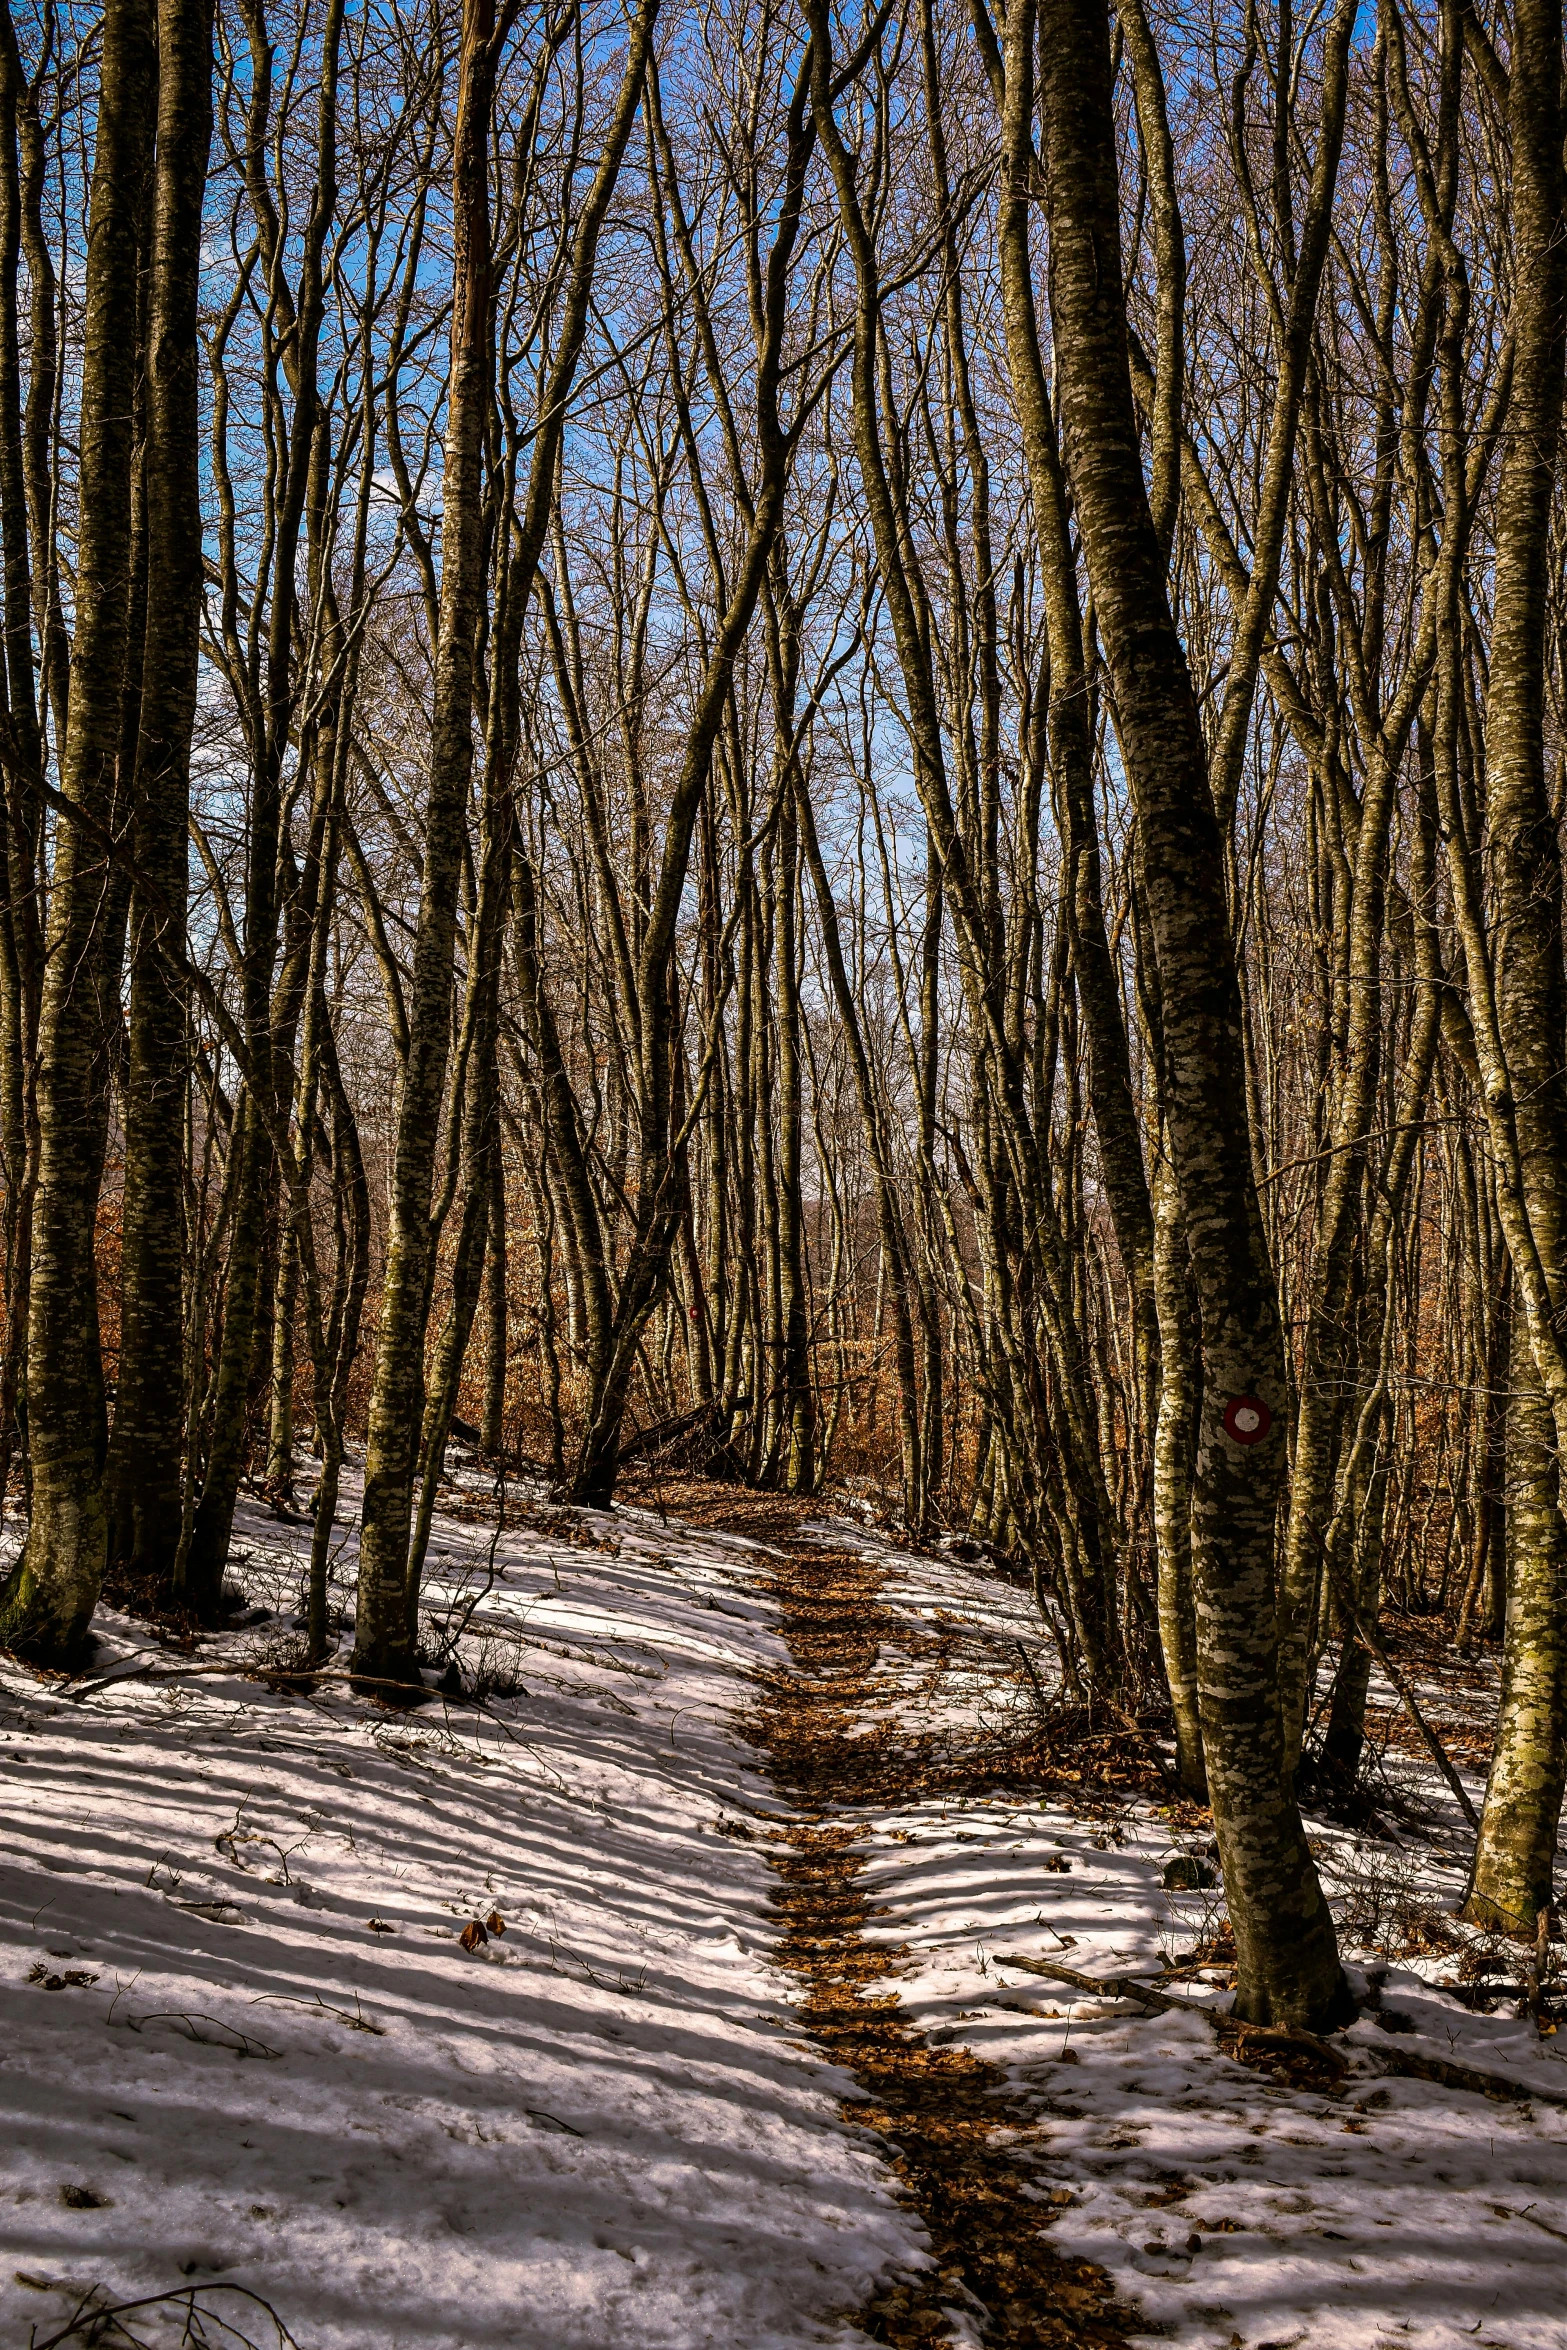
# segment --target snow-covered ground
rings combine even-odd
[[[241,2285],[266,2299],[304,2350],[742,2350],[863,2340],[848,2316],[881,2280],[926,2258],[876,2141],[841,2116],[851,2082],[799,2040],[792,1983],[771,1964],[766,1834],[781,1806],[734,1725],[755,1666],[783,1659],[757,1546],[630,1509],[595,1518],[511,1499],[515,1526],[495,1540],[476,1488],[434,1534],[433,1599],[475,1603],[462,1653],[495,1685],[487,1704],[391,1716],[332,1685],[293,1700],[232,1669],[288,1630],[306,1535],[254,1509],[240,1529],[257,1620],[145,1675],[69,1690],[0,1670],[0,2346],[47,2340],[83,2298]],[[873,1933],[901,1946],[899,1990],[916,2024],[1002,2067],[1037,2120],[1024,2138],[1061,2253],[1098,2260],[1162,2336],[1182,2344],[1560,2348],[1567,2343],[1567,2108],[1499,2102],[1379,2070],[1386,2051],[1426,2052],[1567,2093],[1567,2068],[1526,2020],[1472,2014],[1429,1984],[1453,1953],[1392,1963],[1382,2001],[1412,2031],[1357,2024],[1338,2096],[1280,2088],[1223,2056],[1201,2015],[1148,2016],[1007,1966],[1007,1956],[1056,1957],[1094,1977],[1158,1968],[1215,1926],[1219,1896],[1163,1890],[1165,1864],[1203,1841],[1152,1800],[936,1798],[864,1816]],[[822,1538],[874,1547],[910,1630],[973,1623],[942,1676],[887,1656],[888,1704],[964,1735],[1018,1703],[1016,1642],[1046,1677],[1049,1653],[1026,1597],[952,1562],[886,1550],[835,1522]],[[1433,1825],[1403,1849],[1312,1827],[1352,1939],[1388,1916],[1453,1905],[1461,1882],[1462,1823],[1406,1764]],[[148,1660],[145,1630],[107,1613],[93,1679]],[[496,1916],[506,1928],[468,1952],[463,1927]]]
[[[1070,2196],[1051,2234],[1057,2250],[1099,2262],[1163,2337],[1187,2346],[1310,2345],[1325,2350],[1456,2350],[1459,2343],[1557,2350],[1567,2343],[1567,2108],[1543,2100],[1527,2107],[1380,2071],[1390,2050],[1464,2064],[1567,2100],[1567,2066],[1527,2016],[1470,2013],[1432,1980],[1453,1973],[1454,1950],[1387,1966],[1381,1997],[1391,2034],[1365,2015],[1340,2042],[1351,2076],[1333,2097],[1277,2087],[1217,2052],[1213,2027],[1198,2014],[1145,2015],[1129,2002],[1092,2000],[1005,1964],[1008,1953],[1057,1960],[1097,1979],[1155,1975],[1213,1931],[1222,1892],[1166,1893],[1161,1878],[1179,1853],[1201,1859],[1206,1845],[1150,1801],[1033,1802],[995,1798],[924,1803],[874,1818],[866,1892],[888,1911],[869,1931],[907,1946],[902,2001],[931,2038],[961,2040],[1034,2100],[1040,2187]],[[1455,1910],[1463,1889],[1464,1824],[1433,1768],[1403,1761],[1397,1777],[1431,1824],[1398,1844],[1307,1821],[1358,1989],[1400,1919]],[[885,1598],[914,1624],[975,1623],[1005,1641],[1038,1639],[1027,1600],[993,1579],[887,1549]],[[928,1728],[937,1710],[976,1720],[999,1701],[969,1640],[942,1684],[907,1700]],[[1206,2005],[1228,2005],[1224,1992],[1188,1978],[1169,1988]]]
[[[843,2318],[887,2271],[923,2257],[870,2140],[838,2117],[847,2078],[798,2042],[785,1979],[769,1965],[768,1882],[756,1815],[777,1805],[727,1721],[757,1660],[783,1653],[749,1584],[746,1546],[625,1517],[504,1536],[466,1648],[523,1685],[484,1714],[455,1706],[396,1718],[337,1689],[295,1702],[232,1674],[112,1683],[77,1700],[8,1667],[0,1681],[0,2343],[42,2342],[95,2286],[120,2299],[222,2280],[263,2294],[304,2350],[474,2350],[490,2341],[515,2350],[747,2350],[852,2339]],[[248,1588],[293,1616],[302,1535],[255,1511],[241,1525]],[[432,1571],[482,1582],[490,1530],[443,1519]],[[145,1634],[106,1613],[96,1673],[133,1658]],[[208,1655],[258,1647],[277,1623],[209,1643]],[[470,1919],[506,1921],[474,1955],[458,1939]]]

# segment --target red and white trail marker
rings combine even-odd
[[[1248,1394],[1229,1398],[1224,1412],[1223,1423],[1226,1434],[1235,1442],[1242,1445],[1256,1444],[1267,1436],[1271,1427],[1272,1416],[1268,1406],[1257,1396]]]

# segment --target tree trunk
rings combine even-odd
[[[508,1247],[504,1156],[498,1135],[492,1159],[484,1287],[484,1399],[480,1448],[492,1461],[502,1460],[506,1447],[505,1405],[508,1344]]]
[[[3,1233],[5,1334],[0,1362],[0,1516],[4,1506],[21,1408],[31,1270],[32,1211],[37,1167],[37,1126],[30,1075],[35,1065],[43,972],[43,941],[39,897],[43,746],[33,668],[33,574],[40,550],[29,542],[18,301],[19,262],[23,240],[24,198],[18,150],[19,117],[28,95],[10,12],[0,4],[0,540],[3,544],[4,661],[0,666],[0,705],[8,722],[6,754],[0,764],[0,823],[4,831],[0,923],[0,1142],[5,1188]],[[33,379],[47,368],[37,348],[30,354]]]
[[[1465,1914],[1474,1923],[1532,1940],[1540,1910],[1552,1907],[1557,1831],[1567,1777],[1567,1538],[1553,1425],[1522,1317],[1515,1316],[1507,1419],[1506,1604],[1500,1711]]]
[[[1107,15],[1103,0],[1045,0],[1038,23],[1046,188],[1051,231],[1051,294],[1067,461],[1135,805],[1159,978],[1171,1148],[1194,1268],[1200,1319],[1202,1406],[1193,1478],[1192,1529],[1203,1743],[1238,1960],[1237,2012],[1255,2022],[1331,2025],[1352,2012],[1329,1913],[1284,1774],[1273,1569],[1275,1513],[1283,1460],[1284,1363],[1278,1309],[1253,1176],[1240,994],[1219,834],[1195,696],[1168,604],[1164,558],[1149,509],[1129,377]]]
[[[507,882],[511,867],[510,753],[492,724],[479,894],[469,930],[468,998],[452,1108],[448,1150],[456,1152],[433,1224],[444,1225],[450,1199],[461,1197],[458,1237],[452,1258],[450,1308],[435,1350],[420,1432],[419,1479],[408,1566],[409,1639],[416,1642],[418,1589],[466,1353],[481,1293],[489,1239],[489,1217],[500,1153],[497,1053],[500,972]]]
[[[465,0],[453,176],[455,233],[454,290],[443,488],[443,557],[423,879],[409,1005],[409,1044],[398,1114],[390,1228],[367,1441],[354,1668],[367,1679],[417,1681],[409,1605],[409,1540],[422,1415],[433,1177],[450,1040],[456,904],[470,791],[477,630],[484,599],[481,484],[484,435],[491,404],[491,277],[488,152],[496,72],[517,2],[506,0],[498,25],[490,0]],[[640,100],[658,0],[641,0],[600,164],[577,226],[553,363],[541,394],[540,421],[509,583],[519,629],[546,537],[567,403],[586,329],[598,240]]]
[[[233,1147],[243,1148],[236,1189],[218,1371],[212,1400],[212,1435],[194,1526],[180,1564],[184,1597],[209,1622],[216,1617],[254,1412],[271,1365],[274,1301],[269,1271],[277,1262],[278,1138],[286,1144],[291,1033],[298,1000],[274,1002],[281,883],[293,866],[284,830],[284,771],[311,671],[311,613],[301,613],[295,575],[323,421],[317,368],[326,289],[325,250],[336,204],[337,76],[345,0],[327,0],[318,91],[315,184],[305,218],[297,303],[286,279],[278,213],[264,183],[272,58],[261,4],[243,8],[251,55],[253,94],[247,125],[247,174],[270,291],[264,395],[269,415],[267,494],[276,532],[262,681],[259,627],[245,695],[252,776],[246,851],[242,993],[248,1057],[243,1114]],[[224,581],[226,596],[238,593],[232,575]]]
[[[1547,602],[1552,581],[1551,515],[1560,451],[1567,296],[1567,199],[1563,168],[1563,21],[1560,0],[1520,0],[1514,15],[1511,92],[1515,369],[1497,517],[1495,607],[1486,726],[1487,825],[1496,876],[1496,1012],[1512,1105],[1528,1229],[1543,1286],[1519,1281],[1537,1375],[1525,1380],[1516,1346],[1509,1428],[1507,1579],[1503,1709],[1467,1914],[1532,1936],[1536,1909],[1552,1899],[1551,1865],[1562,1801],[1567,1731],[1567,1567],[1554,1468],[1536,1380],[1546,1383],[1567,1312],[1567,980],[1563,959],[1563,889],[1559,832],[1546,784],[1544,726]],[[1567,1444],[1567,1392],[1552,1394],[1556,1454]],[[1542,1345],[1548,1309],[1556,1348]]]
[[[28,1331],[27,1402],[33,1471],[33,1513],[23,1554],[0,1594],[0,1639],[37,1662],[64,1663],[78,1653],[96,1605],[105,1561],[107,1528],[103,1488],[105,1417],[94,1244],[107,1108],[106,1036],[118,1022],[118,941],[105,907],[114,895],[102,844],[126,781],[120,771],[133,575],[132,485],[138,361],[138,249],[152,136],[156,67],[151,0],[110,0],[105,14],[88,246],[80,437],[81,524],[78,544],[69,722],[61,766],[62,797],[88,820],[60,819],[49,920],[47,974],[40,1021],[38,1095],[39,1157]]]
[[[442,494],[442,577],[422,889],[408,1006],[409,1044],[398,1114],[390,1223],[366,1453],[354,1670],[369,1679],[417,1681],[407,1594],[411,1503],[424,1394],[424,1342],[432,1245],[431,1192],[450,1039],[456,900],[470,792],[475,653],[484,589],[481,522],[483,441],[490,400],[489,137],[499,46],[492,0],[464,0],[459,94],[453,165],[454,251],[451,350]]]
[[[1154,1439],[1154,1502],[1160,1642],[1175,1724],[1178,1775],[1182,1792],[1192,1801],[1208,1800],[1201,1730],[1195,1603],[1192,1578],[1191,1519],[1193,1446],[1202,1403],[1189,1257],[1174,1168],[1162,1150],[1154,1179],[1155,1287],[1159,1318],[1161,1376]]]
[[[197,312],[203,207],[211,129],[212,23],[210,0],[159,0],[159,92],[148,344],[146,478],[148,558],[158,591],[148,601],[136,766],[129,1053],[126,1088],[120,1372],[108,1475],[109,1555],[135,1569],[170,1571],[180,1535],[184,1383],[184,1104],[187,1070],[184,964],[191,740],[195,717],[203,577],[198,435]]]

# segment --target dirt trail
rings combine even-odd
[[[1008,2098],[1004,2075],[960,2047],[932,2046],[901,2010],[896,1987],[902,1947],[864,1938],[869,1911],[863,1880],[863,1807],[918,1792],[889,1728],[862,1727],[883,1658],[910,1647],[910,1632],[880,1602],[880,1572],[864,1557],[797,1539],[805,1507],[736,1494],[720,1512],[714,1495],[706,1520],[788,1551],[772,1580],[791,1667],[765,1677],[746,1730],[796,1814],[770,1852],[779,1883],[780,1958],[802,1983],[804,2020],[823,2048],[852,2071],[867,2100],[845,2105],[845,2119],[879,2132],[906,2196],[928,2229],[936,2267],[890,2286],[853,2317],[871,2339],[901,2348],[954,2338],[947,2311],[965,2306],[995,2350],[1060,2350],[1063,2345],[1119,2346],[1135,2314],[1117,2303],[1101,2269],[1054,2255],[1045,2236],[1048,2208],[1023,2191],[1038,2176],[997,2135],[1036,2135],[1036,2118]]]

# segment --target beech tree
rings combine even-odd
[[[31,1211],[26,1397],[31,1502],[26,1542],[0,1598],[0,1630],[18,1653],[52,1664],[72,1659],[81,1647],[98,1599],[108,1542],[103,1478],[108,1432],[93,1241],[110,1106],[110,1055],[116,1032],[129,877],[119,843],[132,807],[141,639],[145,623],[147,548],[136,464],[145,322],[141,304],[157,68],[153,13],[144,0],[127,0],[104,12],[86,260],[80,413],[80,504],[67,722],[58,752],[60,825],[55,839],[35,1061],[23,1078],[37,1088],[38,1156]],[[7,569],[26,559],[12,544]],[[13,532],[22,526],[13,502],[8,517]]]
[[[239,1505],[315,1510],[299,1669],[349,1653],[365,1695],[411,1705],[450,1645],[422,1599],[423,1560],[454,1444],[587,1510],[675,1470],[866,1504],[905,1539],[966,1545],[1026,1574],[1059,1657],[1061,1706],[1169,1744],[1181,1794],[1212,1809],[1248,2017],[1332,2025],[1348,2002],[1300,1811],[1364,1804],[1403,1611],[1499,1658],[1502,1715],[1468,1899],[1476,1920],[1529,1935],[1547,1908],[1567,1757],[1563,1089],[1563,34],[1555,0],[1145,6],[1141,0],[830,6],[823,0],[72,0],[0,17],[0,1245],[0,1485],[13,1525],[0,1638],[51,1666],[81,1659],[101,1592],[214,1626]],[[357,1594],[334,1566],[346,1516],[360,1523]]]

